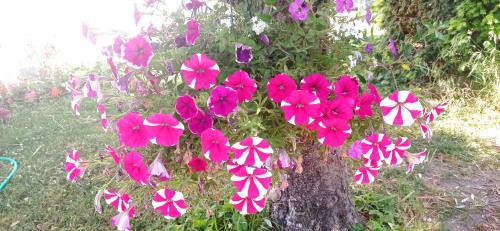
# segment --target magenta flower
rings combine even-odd
[[[127,231],[131,230],[130,219],[129,210],[125,210],[127,211],[122,212],[111,218],[111,224],[114,226],[116,226],[117,230],[122,231]]]
[[[259,137],[248,137],[237,143],[233,144],[232,149],[234,156],[234,160],[237,164],[249,166],[262,167],[273,151],[269,144],[266,140]]]
[[[213,124],[213,120],[211,116],[207,113],[203,111],[199,110],[196,115],[188,120],[188,127],[191,132],[192,133],[199,136],[203,131],[207,129],[212,128]]]
[[[381,99],[381,98],[378,92],[376,87],[373,84],[369,83],[368,82],[367,86],[370,92],[374,97],[374,102],[378,104],[380,103]]]
[[[242,64],[246,64],[250,63],[253,58],[252,52],[252,48],[249,46],[244,45],[240,43],[236,43],[235,46],[235,61],[238,63]]]
[[[280,169],[291,169],[295,168],[295,164],[290,158],[287,153],[284,149],[280,149],[278,152],[278,156],[277,165]]]
[[[219,67],[216,62],[210,59],[207,55],[203,54],[194,54],[190,59],[185,61],[181,67],[181,74],[186,81],[187,85],[192,88],[196,90],[204,89],[208,89],[212,87],[216,82],[216,77],[220,72]]]
[[[200,34],[200,30],[198,21],[194,19],[192,19],[188,21],[186,25],[187,27],[186,37],[186,41],[188,45],[194,45],[194,44],[199,36]]]
[[[259,196],[255,198],[245,197],[239,194],[242,194],[237,192],[235,193],[234,193],[230,200],[230,204],[232,204],[235,209],[241,214],[244,215],[251,214],[255,214],[262,211],[265,207],[266,203],[266,197],[264,196]]]
[[[150,43],[146,38],[141,35],[135,37],[128,40],[124,45],[123,53],[124,51],[123,57],[132,67],[137,68],[147,68],[153,56],[153,49]]]
[[[149,183],[149,179],[150,175],[145,164],[144,164],[142,155],[140,153],[133,151],[130,152],[124,156],[123,163],[123,167],[126,172],[130,177],[133,180],[138,184],[141,185],[146,185]]]
[[[313,123],[314,119],[320,115],[320,101],[318,97],[311,93],[307,91],[301,90],[295,90],[286,98],[281,102],[281,109],[283,110],[285,119],[290,123],[296,125],[307,125]]]
[[[354,175],[354,180],[356,183],[357,184],[369,184],[373,182],[378,176],[378,170],[372,168],[366,167],[360,167],[356,172]]]
[[[141,12],[138,10],[137,5],[138,4],[134,4],[134,21],[137,26],[141,18]]]
[[[111,56],[110,56],[107,58],[107,62],[115,79],[119,78],[118,77],[118,69],[116,65]]]
[[[365,19],[369,26],[371,24],[372,14],[371,9],[367,8],[369,9],[366,10]]]
[[[389,46],[388,44],[391,53],[394,57],[397,56],[398,51],[394,39],[390,38],[389,41]]]
[[[187,212],[187,206],[184,198],[183,193],[164,188],[166,189],[161,189],[155,192],[152,200],[152,204],[155,211],[159,212],[161,215],[167,219],[174,219],[181,216]]]
[[[380,103],[380,108],[382,112],[383,118],[386,123],[391,125],[402,126],[409,126],[423,113],[423,108],[417,97],[414,96],[414,94],[408,91],[395,91],[390,95],[382,100]]]
[[[117,192],[112,189],[107,189],[103,192],[104,194],[105,202],[109,205],[117,209],[118,212],[123,212],[127,210],[130,206],[131,201],[128,194],[124,193],[125,194],[121,194]]]
[[[195,156],[195,157],[192,158],[188,163],[189,168],[194,172],[201,172],[206,171],[207,166],[207,162],[203,159]]]
[[[251,79],[248,73],[242,70],[238,70],[228,76],[224,83],[227,87],[228,86],[237,91],[238,97],[239,102],[247,102],[251,100],[256,90],[257,86],[255,80]]]
[[[95,98],[96,98],[97,102],[99,102],[102,100],[103,96],[98,79],[94,74],[89,74],[88,77],[87,81],[84,85],[82,90],[83,94],[84,97]],[[26,93],[26,95],[32,94],[33,96],[30,98],[35,98],[36,97],[36,93],[37,92],[34,91]]]
[[[186,8],[189,10],[196,10],[206,4],[202,1],[198,0],[190,0],[190,2],[186,3]]]
[[[424,120],[429,124],[435,120],[438,116],[440,116],[443,111],[447,108],[448,104],[447,102],[443,102],[443,103],[438,104],[432,108],[432,109],[429,113],[425,113],[423,117]]]
[[[236,91],[231,88],[220,85],[212,90],[208,99],[207,103],[209,110],[217,116],[222,117],[227,117],[230,113],[234,112],[238,104],[238,95]]]
[[[150,165],[148,169],[148,171],[150,174],[150,176],[155,176],[159,177],[160,181],[166,181],[170,180],[170,176],[168,173],[166,168],[162,162],[161,154],[158,154],[156,158],[154,160]]]
[[[369,43],[365,45],[365,49],[364,47],[366,53],[368,54],[372,54],[373,48],[373,44],[371,43]]]
[[[233,185],[236,189],[240,196],[251,198],[255,198],[259,196],[264,196],[268,191],[272,180],[272,176],[271,172],[265,169],[261,168],[249,167],[245,166],[238,171],[233,174],[231,178]]]
[[[430,125],[424,120],[419,120],[420,129],[423,139],[427,140],[427,142],[430,142],[432,139],[432,129]]]
[[[170,114],[155,114],[144,120],[144,125],[146,129],[148,139],[152,143],[168,147],[177,145],[181,136],[182,136],[184,129],[183,123],[181,123]]]
[[[348,151],[348,155],[353,159],[360,159],[362,154],[363,154],[361,146],[361,141],[359,140],[357,140],[353,142],[350,149]]]
[[[353,108],[358,97],[358,89],[359,87],[358,82],[355,77],[351,77],[347,75],[342,75],[334,84],[334,92],[336,97],[334,98],[337,99],[344,100],[347,105]]]
[[[373,133],[373,134],[366,137],[361,141],[361,147],[363,152],[363,156],[366,158],[376,161],[381,161],[388,157],[388,153],[386,147],[390,145],[392,143],[388,136],[382,133]]]
[[[193,117],[197,114],[199,110],[193,98],[189,95],[183,95],[178,97],[176,101],[175,108],[177,113],[182,119],[187,120],[188,120]]]
[[[373,116],[372,105],[375,100],[374,98],[375,98],[373,94],[369,93],[363,93],[356,103],[355,111],[359,118],[364,119],[364,118]]]
[[[388,152],[388,156],[385,160],[386,163],[393,166],[398,165],[402,163],[405,156],[405,151],[409,149],[411,146],[410,140],[408,138],[404,137],[399,137],[397,141],[393,143],[386,147],[386,149]]]
[[[281,103],[281,101],[290,95],[293,91],[297,89],[297,86],[295,82],[289,75],[285,74],[277,74],[276,76],[269,80],[267,84],[268,96],[270,100],[277,103]]]
[[[120,37],[122,36],[117,36],[114,41],[112,48],[113,48],[113,52],[119,56],[119,58],[122,54],[123,45],[124,43],[122,38]]]
[[[335,99],[327,102],[323,113],[326,115],[324,115],[327,119],[336,118],[343,119],[347,121],[351,120],[353,116],[353,111],[352,107],[348,106],[349,105],[348,101],[345,100],[347,99],[339,99]]]
[[[201,145],[202,151],[205,157],[210,160],[217,163],[222,163],[228,161],[228,153],[230,152],[231,148],[230,144],[228,140],[224,135],[222,131],[215,129],[206,129],[201,135]]]
[[[262,33],[259,37],[260,41],[267,45],[270,45],[271,42],[270,42],[269,38],[266,34]]]
[[[328,81],[324,75],[318,73],[314,73],[312,74],[307,76],[303,78],[300,84],[300,89],[302,90],[306,90],[312,93],[318,97],[322,99],[327,99],[330,94],[332,87],[331,83]]]
[[[101,103],[98,103],[96,104],[97,110],[100,114],[101,122],[101,127],[105,130],[103,131],[107,131],[107,125],[108,127],[107,118],[106,109],[105,105]]]
[[[116,150],[111,146],[109,145],[105,145],[105,149],[108,154],[112,157],[115,164],[118,165],[120,164],[120,156]]]
[[[303,21],[307,20],[308,16],[308,12],[309,8],[308,4],[303,0],[294,0],[293,2],[289,4],[288,9],[288,13],[289,11],[290,15],[294,21]]]
[[[344,144],[347,139],[350,135],[352,131],[349,125],[346,121],[342,119],[338,119],[334,118],[335,119],[331,119],[325,120],[319,123],[317,130],[317,134],[319,142],[325,145],[332,147],[338,147]]]
[[[346,11],[350,13],[353,7],[353,1],[351,0],[336,0],[336,10],[339,14],[344,12]]]
[[[75,149],[69,152],[68,153],[65,163],[65,170],[67,173],[67,180],[73,183],[77,181],[76,180],[84,175],[84,171],[85,169],[80,166],[79,151]]]
[[[149,142],[147,135],[147,130],[143,124],[144,120],[140,114],[133,112],[129,112],[124,116],[117,122],[119,141],[128,147],[142,147],[146,146]]]

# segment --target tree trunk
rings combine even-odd
[[[350,191],[346,164],[338,155],[334,156],[329,154],[327,157],[321,154],[319,145],[311,145],[302,153],[303,160],[302,165],[303,171],[301,174],[293,172],[288,177],[288,186],[277,201],[272,204],[272,216],[276,223],[280,225],[284,230],[316,231],[337,230],[350,230],[353,224],[364,222],[353,205]]]

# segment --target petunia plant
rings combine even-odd
[[[354,37],[339,33],[331,23],[334,18],[355,10],[351,1],[328,2],[299,0],[289,1],[236,1],[211,3],[195,0],[187,2],[181,10],[167,15],[162,25],[144,24],[142,14],[154,14],[168,6],[168,2],[149,1],[136,7],[135,18],[139,34],[114,34],[114,42],[101,44],[109,70],[82,77],[72,76],[66,87],[71,96],[71,107],[77,114],[81,100],[95,99],[101,126],[116,137],[116,144],[103,146],[99,160],[90,160],[92,155],[74,150],[69,151],[66,161],[67,180],[73,183],[78,182],[88,168],[101,168],[106,179],[96,197],[96,211],[103,212],[99,201],[103,198],[116,212],[110,223],[119,230],[131,230],[130,220],[151,210],[170,220],[180,217],[197,207],[205,209],[210,217],[215,204],[230,204],[241,215],[256,214],[272,204],[272,217],[282,228],[312,227],[316,224],[323,228],[347,227],[363,221],[353,208],[347,182],[348,177],[355,184],[369,184],[376,181],[383,166],[396,167],[405,164],[409,173],[429,155],[425,150],[412,150],[411,143],[420,129],[425,140],[431,141],[431,123],[445,110],[446,102],[433,106],[406,89],[385,89],[380,92],[392,91],[382,98],[375,83],[368,82],[361,74],[353,73],[349,56],[355,48],[351,41]],[[371,13],[369,7],[363,6],[359,15],[370,26]],[[100,35],[86,27],[86,37],[90,33],[95,44],[100,44]],[[308,202],[319,198],[331,206]],[[354,164],[357,170],[347,172],[347,163]],[[405,128],[397,133],[391,126]],[[306,211],[301,215],[292,215],[297,210]],[[402,130],[407,136],[400,136]]]

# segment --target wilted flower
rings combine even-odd
[[[199,36],[200,34],[200,30],[198,21],[194,19],[192,19],[188,21],[186,25],[187,27],[186,37],[186,41],[188,45],[194,45],[194,44]]]
[[[277,165],[280,169],[292,169],[295,167],[295,163],[291,160],[287,153],[284,149],[280,149],[278,152],[278,156]]]
[[[250,63],[253,58],[252,52],[252,48],[249,46],[244,45],[240,43],[236,43],[235,46],[235,61],[238,63],[242,64],[246,64]]]
[[[177,35],[175,39],[175,43],[177,48],[185,47],[187,46],[186,35],[184,34],[180,34],[178,35]]]
[[[362,154],[361,141],[359,140],[357,140],[353,142],[350,149],[348,151],[348,155],[353,159],[360,159]]]
[[[294,21],[303,21],[307,20],[308,16],[308,12],[309,8],[308,4],[303,0],[294,0],[293,2],[289,4],[288,11],[290,14],[290,15]]]
[[[390,38],[389,41],[389,48],[391,53],[394,57],[397,56],[398,50],[397,52],[397,47],[395,43],[394,39]]]
[[[148,169],[150,176],[157,176],[162,181],[166,181],[170,180],[170,177],[167,171],[167,170],[162,162],[161,154],[158,154],[156,158],[154,160],[150,165]]]

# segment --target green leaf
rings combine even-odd
[[[265,4],[270,5],[274,5],[276,2],[276,0],[264,0]]]

